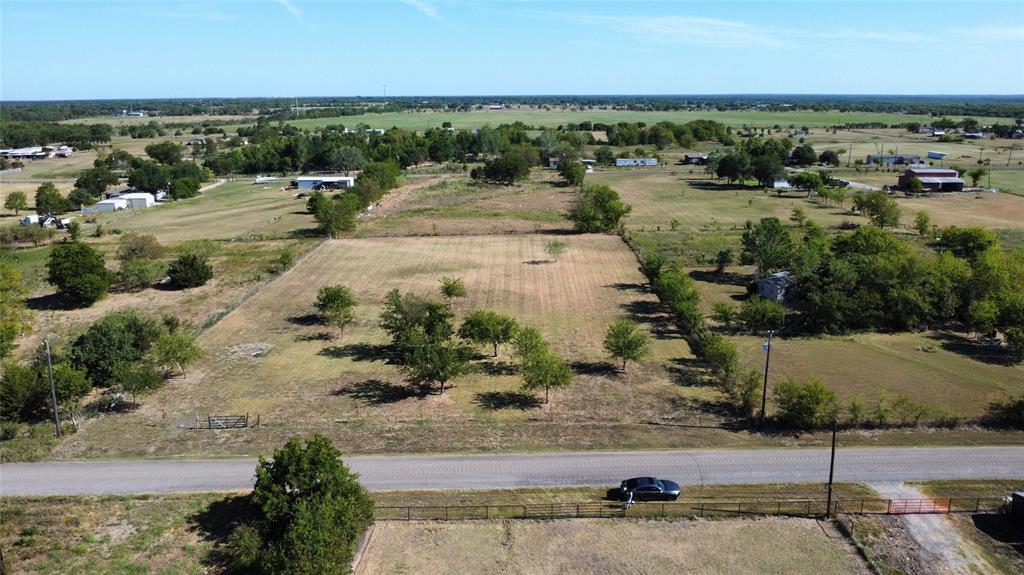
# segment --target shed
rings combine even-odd
[[[765,277],[755,280],[758,294],[762,298],[778,302],[783,302],[786,289],[791,281],[789,271],[779,271]]]
[[[349,188],[354,187],[356,178],[351,176],[302,176],[294,180],[295,187],[302,189],[313,189],[322,187],[329,188]]]
[[[947,154],[945,152],[933,151],[929,151],[926,156],[931,159],[938,159],[940,160],[945,158]]]
[[[931,168],[909,168],[899,177],[898,187],[902,189],[910,189],[912,179],[919,179],[925,188],[932,192],[956,192],[963,191],[964,185],[964,180],[960,178],[957,172],[953,169]]]
[[[87,206],[82,209],[82,214],[87,214],[103,212],[112,212],[127,209],[128,205],[127,200],[120,198],[101,200],[92,206]]]
[[[657,166],[658,162],[656,158],[620,158],[616,160],[616,167],[642,166]]]
[[[134,209],[142,209],[151,207],[157,203],[154,195],[146,192],[131,192],[129,193],[122,193],[117,199],[125,200],[127,203],[127,208]]]

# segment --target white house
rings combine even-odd
[[[151,207],[157,203],[154,195],[146,192],[131,192],[119,195],[117,199],[124,200],[127,202],[127,208],[132,209],[142,209]]]
[[[103,212],[112,212],[127,209],[128,207],[128,201],[120,197],[117,198],[107,199],[98,202],[92,206],[87,206],[82,209],[82,214],[84,215]]]

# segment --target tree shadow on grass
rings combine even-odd
[[[287,318],[288,322],[294,325],[303,326],[307,326],[322,325],[321,317],[316,314],[304,314],[306,315],[294,316]]]
[[[253,504],[249,495],[234,495],[211,502],[208,506],[189,517],[192,530],[197,533],[202,540],[212,542],[215,546],[203,561],[207,565],[222,570],[226,569],[231,560],[224,547],[233,532],[241,525],[254,519],[256,515],[256,508]]]
[[[326,357],[339,359],[346,358],[350,358],[355,361],[383,361],[389,364],[397,363],[400,359],[400,355],[397,349],[393,346],[389,344],[376,344],[355,343],[337,346],[330,346],[324,348],[317,354]]]
[[[658,339],[676,339],[681,337],[673,323],[663,304],[657,301],[643,300],[636,300],[620,306],[634,321],[648,325],[651,332]]]
[[[705,387],[715,385],[715,380],[713,379],[700,361],[694,358],[681,357],[672,359],[666,366],[666,370],[673,381],[676,385],[691,387]]]
[[[507,376],[519,374],[519,367],[512,363],[497,360],[493,361],[482,362],[477,366],[480,372],[490,376]]]
[[[616,366],[606,361],[576,361],[569,365],[577,375],[602,376],[617,376],[621,373]]]
[[[750,275],[734,272],[725,271],[721,273],[713,270],[693,270],[688,274],[693,280],[722,285],[730,285],[734,286],[745,287],[751,280]]]
[[[552,264],[556,263],[555,260],[539,260],[536,259],[532,260],[528,260],[523,262],[524,264],[529,265],[541,265]]]
[[[54,293],[41,296],[26,298],[25,303],[28,308],[35,311],[67,311],[77,309],[85,306],[78,306],[74,305],[58,294]]]
[[[372,405],[381,405],[395,403],[411,398],[425,396],[429,392],[425,388],[406,385],[400,385],[377,379],[372,379],[350,385],[335,390],[331,395],[338,396],[348,396]]]
[[[292,230],[287,234],[290,239],[319,238],[324,237],[324,233],[317,228],[306,228],[304,229],[300,229]]]
[[[541,401],[532,394],[519,391],[492,391],[490,392],[481,392],[476,394],[475,401],[479,406],[489,410],[512,409],[524,410],[537,408],[541,406]]]
[[[306,342],[313,341],[330,341],[333,339],[333,335],[328,332],[320,331],[322,332],[318,332],[309,334],[304,334],[296,336],[296,341]]]
[[[928,338],[939,342],[942,349],[983,363],[1007,366],[1020,362],[998,344],[978,342],[966,337],[946,332],[935,332],[927,335]]]
[[[647,284],[643,283],[619,282],[618,283],[610,284],[603,287],[610,287],[620,291],[634,291],[642,293],[649,293],[650,290]]]

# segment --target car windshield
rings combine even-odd
[[[655,483],[659,489],[664,490],[667,488],[662,480],[656,480]]]

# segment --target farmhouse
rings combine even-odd
[[[921,160],[920,156],[914,155],[877,155],[871,154],[866,157],[865,163],[872,165],[907,165],[920,164]]]
[[[642,166],[657,166],[657,158],[620,158],[616,160],[616,167]]]
[[[351,176],[302,176],[292,181],[292,185],[299,189],[314,189],[321,188],[342,189],[354,187],[356,178]]]
[[[686,154],[682,159],[682,164],[693,165],[706,165],[708,158],[708,154]]]
[[[913,179],[920,180],[926,190],[933,192],[956,192],[963,191],[964,182],[955,170],[938,168],[908,168],[898,180],[898,188],[909,189]]]

